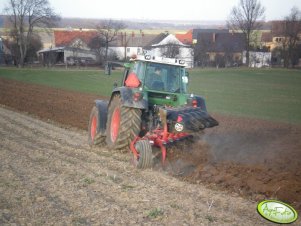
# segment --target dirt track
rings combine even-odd
[[[86,130],[90,109],[96,96],[64,91],[36,85],[30,85],[8,80],[0,79],[0,103],[23,112],[28,112],[43,119],[58,122],[61,128],[15,113],[1,109],[0,125],[1,141],[0,145],[1,151],[0,210],[1,208],[0,222],[31,222],[39,224],[45,221],[49,223],[59,220],[75,224],[80,223],[88,225],[98,222],[105,224],[110,222],[112,215],[116,216],[114,223],[155,222],[159,224],[176,222],[192,224],[209,223],[224,224],[228,223],[232,225],[238,219],[237,225],[252,225],[262,223],[255,211],[256,203],[243,200],[245,206],[233,207],[238,199],[224,194],[234,191],[234,195],[238,194],[252,200],[261,200],[265,198],[275,198],[288,202],[300,210],[301,204],[301,140],[301,127],[282,124],[277,124],[265,121],[214,115],[221,122],[220,126],[206,132],[188,151],[184,152],[177,149],[170,150],[168,162],[164,172],[158,165],[155,171],[149,170],[141,172],[133,170],[128,161],[128,155],[114,154],[104,149],[95,149],[91,151],[86,145],[86,131],[71,131],[66,128],[71,126]],[[194,185],[171,178],[165,174],[171,175],[196,184]],[[207,200],[209,204],[213,199],[215,204],[208,213]],[[155,208],[163,208],[163,213],[156,211],[153,215],[149,212]],[[252,206],[251,214],[245,213],[247,205]],[[215,188],[211,190],[204,188],[204,184],[209,188]],[[155,219],[149,216],[158,215]],[[200,197],[194,201],[194,197]]]

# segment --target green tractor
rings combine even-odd
[[[142,55],[137,57],[129,63],[125,64],[125,68],[121,87],[114,87],[109,101],[99,100],[95,100],[95,105],[92,109],[89,122],[89,145],[107,145],[108,148],[114,150],[128,150],[128,146],[133,154],[133,163],[138,168],[147,168],[152,167],[154,156],[153,147],[161,150],[163,165],[166,158],[167,147],[176,143],[192,138],[194,134],[211,127],[217,126],[218,122],[207,113],[205,101],[202,97],[187,93],[187,89],[189,77],[188,73],[185,68],[186,64],[183,60],[150,56],[151,55]]]

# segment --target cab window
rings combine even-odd
[[[140,81],[143,82],[145,68],[145,64],[141,62],[138,61],[137,63],[136,61],[133,67],[130,72],[134,72],[137,76]]]

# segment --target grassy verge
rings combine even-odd
[[[5,68],[7,69],[0,68],[0,77],[17,80],[22,82],[38,84],[46,85],[52,87],[82,92],[87,93],[91,93],[100,95],[109,96],[112,90],[113,85],[115,81],[120,84],[122,77],[122,71],[114,71],[111,76],[105,75],[103,70],[85,70],[45,69],[27,69]]]
[[[204,96],[206,99],[209,111],[225,114],[250,117],[301,124],[301,71],[297,70],[275,69],[194,69],[190,71],[190,92]],[[0,68],[0,77],[18,80],[29,83],[41,84],[49,86],[63,89],[95,94],[109,96],[114,82],[120,84],[122,77],[122,71],[113,71],[112,75],[107,77],[102,70],[88,70],[28,69]]]

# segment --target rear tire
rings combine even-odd
[[[95,105],[92,109],[90,116],[90,118],[88,128],[88,142],[90,146],[103,144],[105,140],[105,134],[103,134],[99,133],[99,127],[98,129],[99,119],[99,112],[97,107]]]
[[[136,168],[141,169],[151,168],[153,164],[153,157],[151,143],[150,145],[149,140],[139,140],[135,145],[135,147],[138,153],[139,153],[139,157],[137,160],[135,156],[134,155],[133,163]]]
[[[121,102],[121,98],[119,94],[113,96],[112,100],[108,109],[108,117],[106,129],[106,142],[109,148],[117,150],[121,150],[122,152],[127,151],[126,147],[129,147],[130,142],[140,133],[141,127],[141,110],[139,109],[126,107],[122,106]]]

